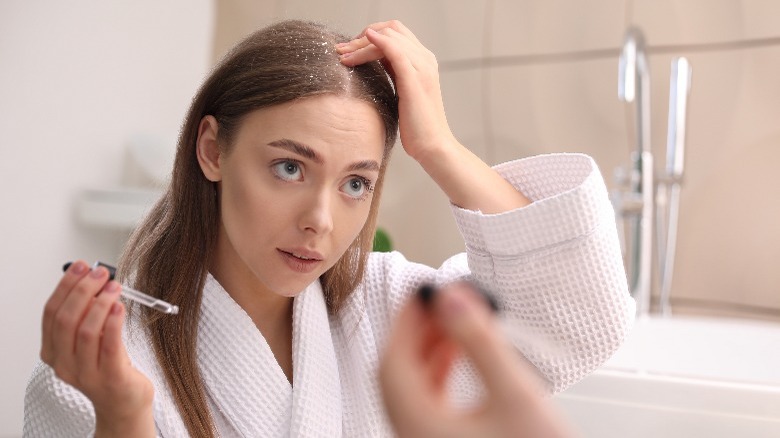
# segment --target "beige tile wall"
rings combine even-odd
[[[245,34],[276,19],[291,17],[320,20],[353,35],[369,22],[393,18],[403,20],[438,57],[441,67],[441,80],[449,121],[457,137],[490,163],[541,153],[576,150],[594,156],[611,188],[614,168],[628,163],[634,132],[632,108],[617,99],[618,54],[625,28],[632,23],[644,29],[650,52],[652,101],[652,143],[657,163],[664,163],[670,64],[674,56],[687,56],[694,70],[689,104],[687,162],[681,209],[679,246],[672,294],[675,311],[780,319],[780,139],[780,1],[593,0],[586,2],[535,0],[424,1],[406,0],[255,1],[251,0],[219,1],[215,58]],[[463,247],[444,197],[419,167],[398,148],[394,154],[379,223],[390,231],[397,247],[413,260],[435,265]],[[765,38],[753,47],[729,48],[728,43]]]

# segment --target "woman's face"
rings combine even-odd
[[[294,296],[334,265],[359,234],[367,219],[372,201],[372,191],[382,163],[385,136],[383,123],[377,111],[368,103],[354,98],[324,95],[299,100],[255,111],[245,117],[227,154],[219,154],[217,169],[220,195],[221,225],[217,244],[216,263],[221,269],[243,278],[246,286],[264,288],[278,295]]]

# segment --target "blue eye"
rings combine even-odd
[[[293,161],[283,161],[277,163],[272,166],[272,169],[275,175],[281,179],[289,181],[296,181],[302,179],[302,173],[299,164]]]
[[[349,180],[342,186],[342,190],[348,195],[354,198],[359,199],[365,198],[367,194],[373,191],[373,187],[371,185],[371,181],[361,177],[354,177]]]

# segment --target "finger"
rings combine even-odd
[[[380,50],[385,60],[389,62],[396,73],[403,74],[406,72],[413,73],[415,70],[414,63],[415,59],[419,64],[419,55],[416,47],[412,47],[409,41],[402,38],[397,32],[392,29],[387,28],[378,33],[370,29],[366,35],[370,42]]]
[[[378,47],[385,55],[385,59],[393,60],[393,56],[402,56],[408,59],[415,68],[423,66],[429,61],[429,57],[433,55],[427,48],[408,39],[394,29],[390,28],[386,28],[379,31],[369,31],[366,36],[370,43]]]
[[[419,396],[420,390],[435,402],[444,402],[446,397],[446,382],[453,363],[459,352],[459,348],[442,329],[440,324],[425,308],[422,301],[418,299],[410,299],[396,318],[383,359],[386,371],[391,370],[393,381],[403,381],[403,385],[415,388]]]
[[[105,321],[99,355],[99,368],[102,373],[110,375],[117,375],[118,370],[130,362],[122,338],[122,328],[125,317],[125,307],[121,302],[115,301],[112,305]]]
[[[454,350],[458,348],[444,331],[439,323],[433,316],[426,312],[426,325],[424,330],[420,330],[416,335],[421,340],[418,351],[415,352],[417,361],[416,365],[425,379],[424,383],[428,389],[438,396],[443,389],[443,383],[446,379],[450,363],[454,357]]]
[[[89,375],[94,375],[98,369],[99,352],[104,328],[106,320],[113,305],[120,296],[121,286],[116,281],[110,281],[105,286],[90,307],[87,313],[78,328],[77,334],[76,353],[76,358],[80,374]]]
[[[76,284],[89,272],[89,266],[83,261],[79,260],[72,263],[70,267],[65,272],[55,288],[54,291],[45,304],[42,319],[42,328],[41,357],[44,362],[50,363],[51,359],[52,342],[51,338],[55,315],[68,295]]]
[[[433,408],[436,404],[436,396],[432,397],[429,390],[428,373],[423,366],[421,351],[425,331],[431,327],[432,322],[419,299],[411,298],[404,306],[396,317],[381,359],[378,372],[381,393],[388,415],[397,429],[418,423],[422,420],[434,421],[438,418],[439,410]]]
[[[366,37],[366,33],[369,29],[380,32],[384,29],[389,28],[394,30],[416,44],[421,46],[421,44],[415,35],[407,27],[397,20],[374,23],[368,26],[359,34],[351,40],[347,42],[337,44],[336,47],[337,52],[341,54],[358,50],[371,44]]]
[[[361,49],[371,44],[366,37],[363,36],[346,42],[336,44],[335,48],[336,48],[337,53],[342,54],[353,52],[357,50]]]
[[[448,334],[461,345],[466,355],[470,357],[483,379],[487,390],[500,400],[511,400],[516,403],[519,397],[536,397],[539,392],[539,383],[536,377],[519,357],[516,351],[503,337],[498,326],[492,316],[485,300],[472,289],[464,284],[456,284],[449,287],[438,294],[434,303],[434,310]]]
[[[360,38],[365,36],[369,29],[373,30],[378,32],[384,29],[392,29],[408,38],[416,43],[420,43],[416,36],[402,23],[398,20],[391,20],[387,21],[374,23],[366,27],[356,38]]]
[[[368,43],[353,51],[341,54],[341,62],[348,66],[353,66],[377,60],[390,61],[398,71],[398,67],[407,65],[414,66],[423,64],[423,58],[428,52],[425,48],[411,41],[403,36],[393,29],[387,28],[378,31],[368,30],[365,38]]]
[[[54,355],[63,354],[69,356],[75,352],[76,330],[84,316],[86,310],[98,292],[108,280],[108,271],[102,267],[98,267],[80,279],[67,296],[55,315],[52,337]]]
[[[391,64],[385,59],[381,59],[380,62],[387,73],[393,81],[395,81],[396,75],[394,70]]]
[[[390,395],[396,394],[395,398],[404,399],[415,394],[414,388],[425,388],[418,398],[427,398],[431,373],[426,356],[430,347],[426,342],[431,338],[431,334],[437,324],[423,307],[422,303],[419,299],[413,298],[406,303],[393,322],[393,327],[382,355],[380,366],[380,380]]]
[[[434,394],[438,396],[440,402],[445,402],[447,395],[447,383],[456,358],[460,356],[461,351],[457,344],[453,342],[447,337],[442,337],[441,341],[434,345],[428,355],[427,366],[431,388]]]
[[[367,27],[359,34],[349,41],[336,44],[336,49],[338,53],[343,54],[350,52],[353,52],[371,45],[371,44],[366,35],[367,30],[370,29],[378,31],[387,26],[381,26],[381,23],[375,23]]]
[[[369,43],[352,51],[347,52],[341,55],[339,59],[345,66],[352,67],[370,62],[380,60],[384,58],[384,53],[379,48],[372,44]]]
[[[400,312],[396,315],[384,354],[389,360],[393,360],[398,357],[413,357],[421,348],[424,341],[422,334],[430,324],[429,318],[426,319],[425,310],[419,300],[414,297],[406,302]]]

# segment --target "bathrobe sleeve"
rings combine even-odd
[[[95,420],[93,407],[90,400],[79,391],[56,377],[52,368],[39,360],[34,369],[28,384],[25,396],[24,421],[23,437],[89,437],[94,435]]]
[[[379,346],[383,345],[395,314],[409,295],[423,282],[439,284],[469,277],[494,294],[502,310],[501,321],[513,343],[546,379],[550,393],[562,391],[605,362],[623,341],[633,322],[635,304],[628,291],[613,211],[602,176],[592,158],[581,154],[553,154],[532,157],[499,165],[494,168],[516,188],[533,201],[531,205],[511,211],[489,215],[452,206],[455,219],[465,242],[466,252],[450,258],[438,270],[410,262],[398,253],[375,254],[366,273],[364,297]],[[473,395],[479,391],[470,387],[477,378],[473,368],[454,373],[454,390]]]
[[[53,369],[39,359],[34,368],[27,384],[24,402],[24,419],[23,434],[24,438],[43,437],[47,438],[64,437],[93,437],[95,429],[95,413],[90,399],[77,389],[57,377]],[[130,330],[126,324],[123,331],[123,338],[134,366],[147,375],[155,386],[154,414],[156,422],[163,420],[165,424],[170,422],[169,416],[177,417],[174,407],[162,393],[165,388],[156,369],[156,363],[146,340],[141,335],[135,336],[129,334]],[[157,436],[161,436],[158,423]]]

